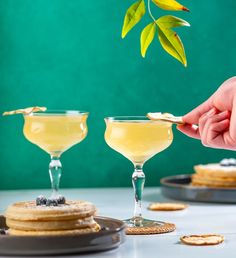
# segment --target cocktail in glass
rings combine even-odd
[[[135,201],[134,214],[132,218],[125,220],[129,227],[151,227],[160,225],[160,222],[146,219],[142,217],[141,203],[144,184],[145,180],[145,176],[143,172],[143,167],[144,163],[156,154],[164,150],[171,144],[173,139],[172,128],[172,123],[160,121],[154,121],[142,116],[131,116],[129,117],[111,117],[105,118],[106,125],[105,138],[106,141],[109,146],[130,160],[133,164],[135,169],[132,177],[132,181],[135,197]]]
[[[60,157],[63,153],[74,145],[82,141],[86,136],[88,131],[86,121],[88,116],[88,112],[74,111],[51,111],[49,110],[45,112],[37,112],[24,115],[24,126],[23,131],[26,138],[31,142],[38,146],[50,155],[51,159],[49,166],[49,171],[52,189],[52,194],[51,198],[57,198],[58,194],[60,179],[61,178],[62,166],[60,161]]]

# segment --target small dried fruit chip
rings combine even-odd
[[[204,235],[194,235],[184,236],[180,238],[181,242],[185,243],[183,244],[194,245],[214,245],[222,243],[224,240],[224,236],[215,234],[206,234]]]
[[[26,115],[31,113],[34,112],[42,111],[46,111],[47,108],[45,107],[40,107],[36,106],[34,107],[29,107],[24,109],[20,109],[11,111],[4,112],[3,115],[4,116],[9,115],[20,114],[24,114]]]
[[[151,203],[148,208],[149,210],[156,211],[173,211],[182,210],[188,207],[186,206],[188,205],[181,203]]]
[[[155,113],[148,113],[147,116],[149,119],[154,120],[159,120],[173,123],[178,124],[184,124],[182,117],[179,116],[179,117],[173,115],[169,113],[165,113],[157,112]]]

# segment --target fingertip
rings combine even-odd
[[[177,129],[182,132],[184,133],[186,130],[188,131],[190,127],[191,129],[192,125],[185,123],[183,124],[181,124],[177,125]]]
[[[186,114],[182,117],[183,122],[186,124],[191,123],[192,118],[193,120],[193,114],[192,116],[191,112],[190,112]]]
[[[185,124],[198,124],[198,123],[200,116],[200,115],[197,110],[192,110],[194,111],[191,111],[183,116],[182,119]]]
[[[177,129],[181,131],[181,129],[184,125],[181,124],[180,126],[180,124],[176,126]]]
[[[177,125],[177,128],[180,130],[187,130],[185,129],[190,130],[188,129],[197,130],[198,128],[198,126],[194,124],[186,123],[182,124]]]

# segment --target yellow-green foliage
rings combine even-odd
[[[151,18],[153,22],[149,24],[142,30],[140,38],[141,56],[145,57],[146,53],[156,34],[158,35],[158,38],[164,50],[179,61],[185,66],[187,66],[187,61],[185,53],[184,47],[180,38],[177,34],[173,29],[174,27],[187,26],[191,25],[186,21],[177,17],[170,15],[163,16],[157,19],[155,19],[151,12],[150,5],[150,0],[147,0],[148,6],[148,11]],[[144,0],[139,0],[130,6],[127,11],[124,20],[122,31],[122,38],[124,38],[128,33],[142,18],[145,15],[146,9]],[[165,10],[176,11],[190,11],[185,7],[179,3],[174,0],[152,0],[155,5]]]

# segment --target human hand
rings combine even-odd
[[[233,77],[228,80],[224,82],[216,92],[207,100],[202,104],[184,116],[183,117],[184,125],[179,125],[178,129],[185,134],[193,138],[200,139],[203,145],[209,147],[225,149],[236,150],[236,77]]]

